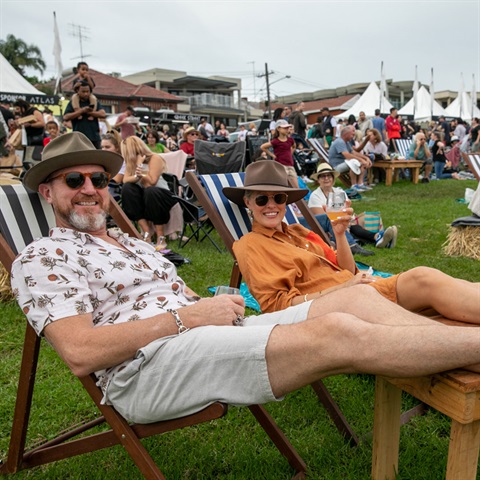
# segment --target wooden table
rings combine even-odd
[[[480,444],[480,375],[462,370],[454,370],[449,372],[416,378],[393,379],[377,376],[376,381],[373,445],[372,480],[394,480],[398,471],[398,453],[399,449],[401,392],[405,391],[451,418],[451,430],[446,477],[446,480],[475,480],[477,476],[477,468]]]
[[[393,181],[398,181],[399,177],[400,169],[407,168],[411,170],[412,174],[412,182],[417,185],[420,169],[424,162],[416,160],[381,160],[373,162],[373,168],[380,168],[384,170],[386,174],[386,178],[385,182],[386,186],[391,186]]]

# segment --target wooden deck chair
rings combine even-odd
[[[101,404],[102,392],[96,385],[96,379],[93,374],[79,379],[103,415],[99,418],[74,427],[70,430],[61,432],[57,437],[27,451],[25,447],[37,365],[41,341],[31,326],[27,323],[14,416],[7,459],[0,463],[0,475],[8,474],[116,445],[122,444],[145,478],[158,480],[166,479],[140,441],[143,438],[194,425],[224,416],[227,412],[227,405],[217,402],[197,413],[177,419],[148,424],[129,424],[113,407]],[[37,194],[27,190],[21,185],[0,187],[0,261],[9,272],[15,256],[36,237],[48,235],[49,228],[55,224],[52,207]],[[306,465],[282,432],[262,406],[252,404],[249,408],[279,450],[296,472],[295,479],[305,478]],[[116,202],[112,198],[110,214],[119,227],[128,234],[139,237],[138,233]],[[105,422],[110,426],[111,430],[75,439],[73,438]]]
[[[307,140],[319,157],[321,163],[325,163],[330,164],[329,159],[329,155],[327,151],[321,141],[321,139],[315,138],[309,138]],[[338,176],[339,180],[344,184],[347,189],[352,187],[352,185],[348,171],[347,173],[343,173]]]
[[[468,166],[470,170],[478,181],[480,182],[480,154],[472,153],[462,153],[462,156],[465,162]]]
[[[223,195],[222,188],[226,186],[243,186],[245,173],[237,173],[196,176],[193,172],[187,172],[186,178],[200,203],[202,205],[230,253],[234,256],[233,251],[233,243],[251,230],[251,223],[246,210],[231,202]],[[335,424],[337,428],[352,445],[358,445],[358,438],[351,427],[338,406],[329,393],[323,382],[319,381],[312,384],[314,390]],[[295,202],[313,230],[318,234],[330,245],[330,241],[304,201]],[[230,286],[239,288],[241,281],[241,274],[238,263],[234,261],[230,282]],[[298,223],[298,219],[291,207],[287,205],[287,212],[285,218],[288,223]]]

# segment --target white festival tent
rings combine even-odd
[[[470,95],[466,91],[460,93],[447,108],[446,106],[446,116],[449,117],[461,118],[467,121],[471,121],[472,117],[472,104]],[[480,109],[474,104],[473,116],[479,118],[480,118]]]
[[[350,109],[335,116],[335,118],[348,118],[348,116],[353,114],[357,119],[361,111],[365,112],[367,117],[373,117],[375,114],[375,110],[380,108],[380,90],[375,81],[372,81],[368,87],[355,104]],[[384,97],[383,102],[383,109],[382,114],[389,114],[393,105]]]
[[[32,85],[19,73],[14,69],[0,52],[0,93],[4,94],[8,93],[25,95],[23,94],[36,95],[44,95],[46,94],[38,90]]]
[[[420,122],[432,120],[432,114],[431,110],[432,106],[432,102],[431,95],[423,85],[418,91],[415,112],[414,107],[415,102],[413,96],[398,112],[399,115],[414,116],[414,120]],[[433,117],[443,116],[447,116],[447,113],[439,103],[434,100],[433,103]]]

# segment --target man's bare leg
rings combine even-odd
[[[417,324],[389,325],[368,322],[349,314],[337,313],[318,315],[317,308],[311,308],[308,320],[292,325],[279,325],[272,331],[266,350],[266,354],[269,376],[273,391],[276,396],[281,396],[327,376],[343,373],[365,373],[399,377],[419,376],[480,363],[480,329],[468,327],[451,327],[432,322],[428,324]]]
[[[401,274],[397,282],[397,290],[398,304],[411,311],[417,311],[429,307],[433,308],[439,313],[447,318],[470,323],[480,324],[480,284],[456,279],[438,270],[426,267],[417,267]]]

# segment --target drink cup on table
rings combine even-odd
[[[347,197],[346,193],[342,191],[340,192],[334,192],[329,192],[326,207],[326,213],[330,220],[334,221],[341,217],[346,215],[344,211],[343,211],[346,207],[346,203]]]

